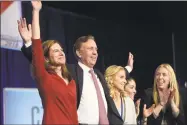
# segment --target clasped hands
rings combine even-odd
[[[150,108],[146,108],[146,104],[144,104],[143,113],[144,118],[146,118],[150,116],[154,111],[154,114],[158,116],[160,112],[164,106],[169,105],[171,106],[173,112],[175,112],[175,115],[178,111],[179,113],[179,110],[174,101],[175,89],[171,88],[166,91],[159,91],[158,89],[159,103],[157,105],[153,104]]]

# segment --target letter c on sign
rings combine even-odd
[[[36,119],[35,121],[36,114],[39,114],[40,112],[40,111],[39,107],[35,106],[34,105],[31,109],[31,120],[33,121],[31,121],[33,125],[36,124],[37,123],[37,125],[39,125],[39,122],[41,121],[37,120],[38,121],[35,123]]]

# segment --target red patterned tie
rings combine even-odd
[[[92,69],[88,72],[91,73],[92,79],[93,79],[97,94],[98,101],[99,111],[99,124],[102,125],[108,125],[109,123],[108,118],[106,113],[106,109],[105,108],[103,99],[101,93],[97,80],[93,70]]]

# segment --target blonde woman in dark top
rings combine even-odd
[[[178,85],[176,78],[176,76],[172,67],[168,64],[163,64],[159,65],[155,72],[154,78],[154,82],[153,89],[149,89],[145,91],[144,102],[147,106],[148,107],[149,107],[153,104],[155,104],[155,106],[152,112],[148,114],[144,109],[143,113],[144,119],[144,124],[153,125],[185,125],[185,122],[183,108],[182,103],[179,92]]]
[[[124,88],[125,84],[127,84],[125,71],[123,67],[115,65],[112,65],[107,68],[105,72],[105,78],[107,82],[109,88],[110,94],[114,102],[118,112],[118,116],[122,119],[124,124],[137,124],[136,121],[136,117],[135,106],[133,101],[130,97],[125,95],[124,92]]]

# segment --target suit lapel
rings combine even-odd
[[[82,94],[83,80],[83,71],[81,67],[77,64],[67,64],[67,67],[76,83],[77,98],[77,109],[78,109],[80,101],[81,96]]]
[[[123,120],[120,115],[118,111],[112,98],[111,97],[108,97],[107,101],[108,99],[108,104],[110,104],[110,106],[115,115],[118,116],[123,122]]]
[[[79,99],[80,98],[82,94],[83,82],[83,71],[81,67],[77,64],[76,67],[77,83],[79,88],[79,97],[80,95]]]

